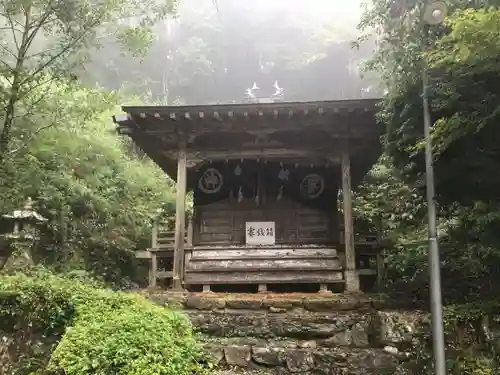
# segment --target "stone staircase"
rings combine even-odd
[[[311,374],[326,375],[397,374],[411,354],[405,352],[409,347],[413,338],[423,325],[423,312],[403,310],[395,304],[378,297],[312,294],[308,295],[236,295],[192,294],[175,297],[175,302],[180,304],[200,332],[203,343],[214,363],[218,364],[222,374],[233,374],[226,369],[240,369],[238,373],[273,374]],[[151,298],[161,304],[173,302],[172,296],[152,294]]]

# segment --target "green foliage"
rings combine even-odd
[[[16,132],[13,144],[18,150],[0,169],[0,202],[5,213],[20,208],[27,197],[35,199],[38,211],[50,220],[35,251],[36,259],[61,270],[83,267],[91,271],[97,278],[124,283],[134,276],[135,264],[133,253],[134,249],[148,246],[152,222],[160,213],[162,209],[172,213],[174,198],[172,185],[165,177],[164,173],[147,158],[137,156],[128,141],[116,135],[111,117],[119,102],[123,100],[117,93],[107,93],[98,89],[89,89],[77,85],[52,82],[38,89],[42,92],[50,94],[38,100],[36,113],[27,118],[21,118],[16,121],[16,128],[24,130]],[[35,126],[48,126],[33,138],[29,137]],[[38,98],[40,91],[33,91],[33,98]],[[29,108],[20,106],[20,113]],[[52,121],[56,121],[57,125],[52,126]]]
[[[30,1],[5,0],[0,3],[0,28],[4,31],[0,36],[0,75],[2,79],[0,94],[0,103],[5,105],[1,118],[3,125],[0,129],[0,164],[8,157],[12,135],[19,102],[29,95],[34,88],[50,81],[68,77],[74,79],[73,71],[89,58],[88,50],[92,47],[99,47],[101,38],[108,33],[134,53],[144,53],[151,42],[150,26],[164,17],[166,13],[174,7],[175,1],[158,2],[157,0],[142,1],[128,0],[107,0],[98,2],[85,0],[70,0],[62,2],[50,0]]]
[[[354,206],[356,216],[377,225],[377,221],[382,222],[385,238],[389,237],[393,240],[401,240],[400,236],[397,238],[391,238],[391,234],[396,230],[400,233],[405,232],[407,228],[413,228],[417,224],[421,224],[425,213],[423,203],[423,198],[419,193],[418,189],[403,182],[400,172],[395,169],[387,155],[383,155],[378,162],[369,172],[355,193]]]
[[[201,351],[188,318],[181,314],[156,305],[141,296],[101,289],[98,284],[84,284],[67,277],[59,277],[40,270],[33,277],[22,274],[0,278],[0,332],[10,337],[15,337],[20,340],[10,342],[10,350],[31,348],[28,353],[20,352],[16,368],[9,371],[36,371],[50,373],[62,372],[69,375],[96,375],[103,374],[142,375],[188,375],[202,372],[199,362]],[[5,367],[9,362],[2,362]]]
[[[378,117],[387,124],[386,144],[387,156],[375,170],[389,166],[382,178],[373,180],[373,172],[360,190],[359,209],[362,215],[382,216],[389,223],[385,225],[386,236],[392,239],[396,248],[388,252],[387,262],[388,276],[392,290],[409,294],[424,302],[428,300],[428,276],[426,207],[424,201],[424,156],[421,71],[427,65],[430,81],[429,90],[433,120],[432,136],[439,219],[439,236],[445,316],[449,374],[498,374],[497,346],[483,319],[498,314],[497,287],[500,277],[497,266],[500,261],[500,239],[498,231],[500,208],[498,204],[500,181],[496,172],[500,157],[497,141],[500,101],[498,55],[500,51],[500,15],[497,1],[468,2],[459,0],[447,2],[451,13],[444,25],[422,28],[417,11],[425,2],[419,2],[414,10],[391,17],[389,12],[391,1],[375,0],[368,2],[361,26],[381,31],[379,49],[369,67],[380,71],[388,91]],[[424,374],[431,372],[432,340],[424,337],[414,348],[417,355],[413,363],[415,372]]]
[[[470,9],[468,3],[457,1],[450,4],[451,15],[443,26],[429,26],[426,40],[427,50],[423,54],[424,34],[417,13],[408,12],[391,18],[388,12],[390,2],[374,0],[363,16],[362,27],[377,27],[381,30],[380,47],[370,67],[380,70],[388,89],[379,118],[387,124],[386,144],[388,156],[398,172],[397,180],[387,178],[388,188],[380,182],[363,190],[362,195],[385,205],[391,215],[398,212],[396,205],[399,196],[407,206],[403,214],[417,219],[409,222],[401,216],[396,218],[397,225],[389,235],[397,240],[397,256],[390,259],[395,271],[406,276],[397,280],[406,280],[417,286],[426,280],[425,207],[421,197],[424,193],[423,127],[420,75],[424,60],[429,67],[433,126],[434,163],[439,213],[440,238],[442,245],[444,292],[449,301],[462,301],[490,295],[498,275],[494,266],[500,255],[500,243],[493,229],[498,223],[498,194],[500,183],[496,170],[500,157],[497,141],[500,101],[498,79],[499,28],[500,14],[496,7],[483,8],[496,2],[483,2]],[[382,194],[391,197],[389,206],[382,200]],[[412,191],[412,195],[401,189],[401,185]],[[464,280],[460,285],[455,284],[457,279]],[[367,212],[373,211],[372,203]]]
[[[499,118],[498,61],[498,27],[500,14],[496,8],[460,10],[466,5],[456,2],[450,9],[457,9],[443,26],[430,27],[426,43],[430,46],[423,55],[423,32],[417,22],[410,23],[388,18],[378,13],[381,9],[381,1],[375,1],[380,6],[365,15],[364,26],[380,25],[385,33],[378,53],[371,65],[383,73],[388,90],[380,117],[388,125],[387,149],[396,167],[404,172],[404,176],[414,182],[421,182],[424,171],[421,84],[420,76],[424,58],[429,66],[432,113],[434,124],[432,131],[434,150],[438,200],[446,209],[455,203],[470,205],[476,200],[487,200],[496,199],[500,181],[493,172],[500,158],[496,137],[496,124]]]

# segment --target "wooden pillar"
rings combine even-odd
[[[384,275],[384,250],[382,249],[378,249],[376,256],[377,277],[377,291],[379,292],[383,291],[382,290]]]
[[[382,246],[383,228],[383,224],[381,219],[379,218],[377,228],[377,250],[376,257],[377,279],[377,291],[381,293],[382,289],[384,276],[384,266],[385,252]]]
[[[158,219],[153,224],[152,228],[152,232],[151,251],[150,249],[151,256],[149,264],[149,287],[156,288],[157,276],[157,262],[156,249],[158,246],[158,240],[157,242],[158,234]]]
[[[346,292],[356,292],[360,290],[359,277],[356,270],[356,264],[354,240],[354,232],[352,206],[352,192],[351,183],[350,160],[349,153],[345,147],[342,152],[341,164],[342,174],[343,209],[345,244],[345,274]]]
[[[158,271],[157,258],[156,251],[152,250],[154,251],[151,251],[151,260],[149,272],[149,287],[153,288],[156,287],[157,279],[157,269]]]
[[[192,247],[193,243],[193,221],[192,217],[190,217],[188,218],[187,237],[187,243],[188,247]]]
[[[178,153],[177,179],[176,190],[176,215],[175,230],[174,251],[173,274],[173,289],[180,290],[184,287],[182,281],[184,259],[185,215],[186,186],[187,182],[186,155],[185,144],[182,144]]]
[[[153,223],[152,232],[152,243],[151,247],[154,249],[158,247],[158,235],[159,219],[158,219]]]

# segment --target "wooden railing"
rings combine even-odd
[[[151,247],[144,251],[140,251],[136,252],[136,257],[142,259],[147,259],[150,261],[149,274],[149,287],[156,287],[158,279],[171,279],[173,275],[174,245],[175,243],[175,230],[171,230],[165,222],[154,222],[152,230],[152,236]],[[193,233],[191,220],[189,220],[184,237],[184,247],[192,247],[192,237]]]
[[[156,223],[153,225],[152,238],[152,249],[158,249],[173,248],[175,240],[175,230],[169,229],[167,225],[162,223]],[[192,246],[193,231],[192,222],[189,218],[187,226],[184,232],[184,240],[185,246]]]

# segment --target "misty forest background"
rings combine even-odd
[[[444,24],[430,27],[425,40],[417,22],[386,0],[369,0],[361,13],[357,1],[223,0],[184,0],[178,3],[153,0],[39,0],[2,0],[0,6],[0,205],[2,214],[21,208],[28,197],[33,197],[36,210],[49,220],[32,252],[40,274],[5,276],[15,270],[16,263],[4,265],[0,282],[0,331],[21,334],[18,355],[5,359],[10,353],[0,344],[0,362],[23,373],[84,375],[119,370],[124,374],[189,374],[200,370],[197,343],[185,316],[152,306],[139,297],[105,291],[102,287],[133,288],[145,280],[145,270],[134,260],[134,251],[149,246],[152,221],[174,213],[174,186],[167,176],[127,140],[117,135],[110,117],[124,104],[178,105],[241,102],[246,89],[257,82],[263,95],[271,94],[273,81],[278,80],[287,101],[328,100],[383,97],[378,117],[386,126],[383,154],[355,192],[355,217],[382,226],[384,239],[392,244],[386,255],[386,292],[410,295],[419,307],[428,302],[427,233],[424,175],[421,64],[429,68],[435,167],[446,327],[453,331],[458,323],[481,325],[480,317],[498,309],[498,284],[500,280],[500,173],[499,121],[500,117],[500,2],[496,0],[449,0],[450,15]],[[456,359],[449,364],[457,374],[484,375],[498,373],[498,361],[490,346],[470,344],[467,337],[456,345],[448,343]],[[144,352],[137,352],[137,343],[143,343]],[[37,347],[42,344],[51,348],[48,352]],[[166,357],[161,348],[172,350]],[[86,284],[70,281],[75,277]]]
[[[278,80],[287,101],[330,100],[384,97],[378,118],[387,125],[384,154],[356,191],[356,216],[374,223],[383,222],[384,237],[394,243],[387,256],[388,288],[413,292],[421,301],[427,300],[426,207],[424,202],[420,62],[425,57],[431,70],[437,188],[445,297],[451,302],[463,302],[494,293],[499,272],[498,196],[496,124],[498,113],[497,68],[498,34],[497,15],[495,2],[480,2],[471,10],[467,1],[454,1],[450,10],[456,11],[446,25],[432,27],[430,49],[422,56],[420,32],[389,15],[387,1],[373,0],[362,14],[357,3],[318,0],[316,7],[302,2],[273,1],[187,0],[178,3],[128,0],[102,2],[102,8],[85,8],[88,2],[79,0],[61,7],[49,8],[53,1],[41,2],[39,10],[51,9],[46,20],[33,12],[26,52],[19,47],[22,42],[22,24],[4,23],[1,35],[0,97],[5,107],[0,144],[0,205],[4,214],[21,207],[28,196],[35,200],[37,210],[50,220],[35,253],[38,262],[59,272],[82,270],[116,286],[132,286],[146,276],[133,257],[134,250],[148,246],[152,221],[159,215],[170,216],[174,209],[173,185],[167,176],[125,138],[117,135],[110,117],[124,104],[178,105],[241,102],[246,90],[257,81],[262,95],[273,93],[272,82]],[[3,16],[26,16],[21,1],[4,1]]]
[[[285,1],[258,1],[250,3],[232,1],[190,0],[164,8],[161,18],[145,25],[136,17],[122,17],[123,30],[99,31],[98,46],[93,39],[73,52],[81,55],[67,67],[60,58],[56,66],[48,65],[45,78],[37,78],[33,88],[17,102],[13,129],[0,180],[0,206],[5,214],[23,206],[26,197],[33,197],[39,212],[50,219],[47,232],[37,250],[40,261],[59,271],[84,269],[109,282],[124,286],[145,276],[136,266],[133,253],[135,249],[147,247],[150,241],[151,223],[160,213],[168,216],[174,213],[173,186],[168,177],[126,139],[116,134],[111,116],[120,112],[119,105],[129,104],[160,105],[239,103],[243,101],[245,92],[256,81],[261,88],[259,95],[272,95],[275,79],[284,88],[286,100],[295,101],[357,98],[372,95],[375,83],[360,78],[361,63],[371,56],[373,44],[365,43],[362,49],[353,49],[359,12],[352,12],[352,6],[339,13],[331,3],[322,0],[322,7],[312,7],[299,3],[290,8]],[[41,32],[31,47],[34,54],[48,50],[47,56],[54,55]],[[3,93],[8,91],[9,70],[5,73]],[[7,32],[2,34],[7,42],[12,43],[12,36]],[[8,63],[9,53],[3,49],[3,55]],[[6,105],[10,95],[3,95]]]

